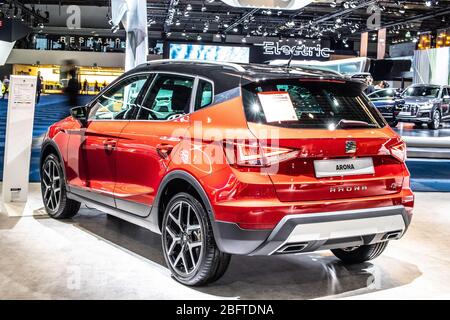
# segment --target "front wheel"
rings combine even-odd
[[[439,129],[440,125],[441,119],[440,111],[437,109],[435,109],[432,114],[431,121],[432,122],[428,123],[428,128],[432,130],[436,130]]]
[[[174,278],[181,283],[192,286],[206,285],[219,279],[225,272],[230,261],[231,255],[221,252],[218,248],[215,242],[211,224],[207,213],[200,202],[190,194],[184,193],[179,193],[172,198],[166,208],[162,224],[162,242],[165,261],[171,271]]]
[[[41,170],[41,188],[43,201],[45,210],[50,217],[57,219],[63,219],[70,218],[76,215],[79,210],[81,204],[78,202],[67,198],[67,195],[65,187],[65,180],[59,160],[55,155],[51,154],[46,157],[43,163]]]
[[[376,258],[383,253],[387,246],[388,241],[384,241],[386,242],[381,242],[369,245],[364,245],[357,247],[348,248],[342,249],[335,249],[331,250],[334,255],[345,263],[352,264],[362,263]]]

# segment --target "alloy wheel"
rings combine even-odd
[[[440,122],[440,115],[438,111],[435,111],[433,115],[433,120],[435,128],[439,128]]]
[[[42,180],[43,197],[44,203],[47,208],[53,213],[58,211],[60,205],[61,199],[61,176],[58,164],[52,159],[48,159],[43,166],[42,175],[41,182]]]
[[[189,275],[196,271],[200,263],[204,248],[203,241],[202,223],[198,213],[190,203],[180,200],[173,204],[168,213],[163,230],[164,248],[167,258],[172,267],[179,275],[184,277]]]

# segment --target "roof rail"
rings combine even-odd
[[[235,69],[235,70],[240,72],[244,72],[246,71],[243,67],[239,65],[234,63],[224,62],[213,61],[199,60],[194,60],[174,59],[159,59],[161,60],[156,60],[148,61],[147,64],[155,64],[168,62],[195,63],[211,64],[220,66],[224,66]]]

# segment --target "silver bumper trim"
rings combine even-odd
[[[297,244],[302,248],[301,252],[307,252],[375,243],[382,241],[400,238],[406,230],[410,222],[409,218],[404,207],[400,205],[396,206],[355,210],[319,213],[291,215],[285,216],[272,231],[266,241],[257,249],[251,255],[270,255],[278,253],[279,250],[289,244]],[[395,233],[395,237],[386,237]]]

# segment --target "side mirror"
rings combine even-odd
[[[88,108],[85,106],[81,106],[79,107],[75,107],[70,110],[71,116],[80,123],[82,127],[86,127],[87,126],[88,112]]]

